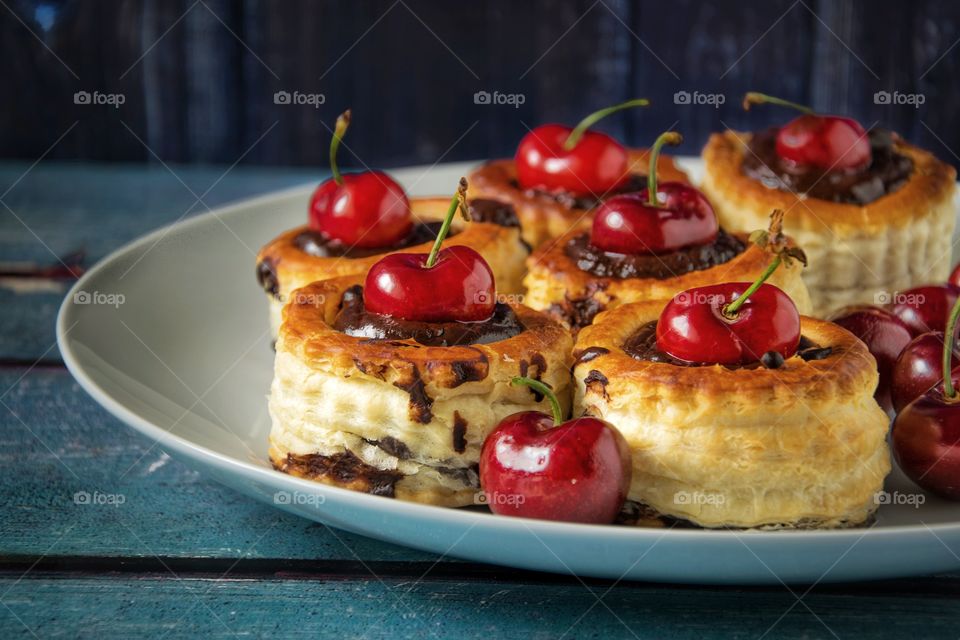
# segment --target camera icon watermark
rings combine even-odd
[[[912,106],[917,109],[926,102],[926,98],[925,94],[919,93],[904,93],[896,90],[892,92],[884,91],[878,91],[874,93],[873,99],[875,104],[880,105],[903,105]]]
[[[77,305],[105,305],[117,308],[125,303],[125,295],[121,293],[105,293],[97,291],[85,291],[81,290],[73,293],[73,303]]]
[[[474,498],[474,504],[488,506],[492,505],[505,506],[519,506],[525,504],[525,496],[520,494],[496,492],[487,492],[482,490],[475,493]]]
[[[273,498],[273,504],[278,505],[307,506],[317,506],[325,504],[325,496],[297,491],[292,492],[280,490],[274,493]]]
[[[325,94],[319,93],[303,93],[299,91],[287,92],[289,91],[281,90],[274,93],[273,98],[274,105],[306,105],[311,106],[315,109],[326,102]]]
[[[126,503],[126,495],[118,493],[103,493],[99,491],[90,492],[81,490],[74,493],[73,498],[74,504],[80,506],[111,506],[118,507]]]
[[[922,493],[904,493],[897,491],[890,492],[884,491],[879,491],[874,494],[874,503],[881,506],[886,505],[904,505],[918,508],[924,504],[926,500],[926,496]]]
[[[677,505],[694,505],[705,506],[703,505],[717,506],[725,504],[726,500],[724,494],[718,492],[688,491],[679,491],[674,494],[673,502]]]
[[[498,91],[489,92],[484,90],[473,93],[474,104],[481,105],[508,105],[518,109],[526,100],[525,94],[519,93],[502,93]]]
[[[126,101],[125,95],[121,93],[104,93],[97,91],[90,92],[82,90],[74,93],[73,100],[74,104],[79,105],[103,105],[112,106],[117,109]]]
[[[719,93],[704,93],[697,91],[690,92],[686,91],[679,91],[674,94],[673,99],[675,105],[703,105],[718,108],[726,102],[726,98],[725,94]]]

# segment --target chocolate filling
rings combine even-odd
[[[574,261],[578,268],[595,276],[621,279],[634,278],[649,278],[664,279],[710,268],[727,262],[745,250],[746,244],[737,237],[727,233],[721,229],[713,243],[693,246],[661,254],[623,254],[604,251],[591,244],[589,233],[583,233],[571,239],[564,249],[567,256]]]
[[[524,326],[509,305],[497,302],[493,315],[488,320],[473,322],[426,322],[405,320],[366,311],[363,302],[362,287],[358,284],[344,292],[340,310],[333,323],[334,328],[351,336],[380,340],[400,340],[409,339],[426,346],[448,346],[492,343],[513,337],[524,331]]]
[[[913,170],[913,159],[898,153],[894,147],[895,135],[885,130],[875,129],[868,132],[872,155],[872,161],[864,168],[824,170],[818,167],[796,164],[779,156],[776,151],[776,138],[779,128],[772,128],[752,135],[742,165],[743,173],[769,187],[804,194],[814,198],[842,203],[866,205],[898,189],[908,180]]]
[[[622,347],[624,352],[637,360],[664,363],[687,367],[712,366],[701,363],[693,363],[680,360],[658,349],[656,338],[657,321],[650,321],[637,329],[625,342]],[[801,335],[796,354],[802,359],[806,361],[823,359],[832,354],[832,347],[821,347],[806,337]],[[773,358],[763,355],[769,362],[759,362],[748,365],[722,365],[729,369],[751,369],[763,366],[774,369],[783,366],[784,362],[781,355]]]
[[[603,200],[614,195],[640,191],[646,188],[647,184],[646,175],[631,174],[623,184],[599,196],[590,195],[586,196],[576,196],[566,191],[551,191],[534,188],[524,190],[524,194],[530,197],[536,196],[547,197],[569,209],[591,209],[601,204]],[[514,179],[510,184],[516,188],[520,189],[519,183]]]
[[[598,357],[609,353],[609,350],[605,348],[597,346],[593,346],[586,349],[579,353],[575,358],[574,367],[580,364],[592,361]]]
[[[495,224],[502,227],[515,228],[520,228],[520,222],[515,210],[511,204],[497,200],[477,198],[469,201],[468,206],[468,210],[471,221],[489,223]]]
[[[400,472],[389,470],[382,470],[367,464],[349,450],[329,456],[318,454],[288,454],[281,465],[276,465],[283,472],[312,479],[327,478],[338,484],[347,485],[351,488],[363,491],[367,493],[389,497],[394,497],[395,485],[404,476]]]
[[[273,258],[266,258],[257,264],[256,271],[257,279],[259,284],[264,291],[275,298],[279,299],[279,283]]]
[[[452,433],[453,445],[453,449],[458,453],[463,453],[467,447],[466,434],[468,424],[467,420],[462,417],[458,411],[454,411],[453,418],[453,429]]]
[[[442,224],[441,222],[431,222],[427,223],[415,223],[405,238],[395,244],[385,247],[359,247],[349,245],[339,240],[330,238],[323,233],[312,229],[306,229],[295,236],[293,242],[296,247],[305,253],[314,257],[341,257],[358,259],[391,252],[408,247],[434,241]],[[457,232],[452,229],[447,237],[452,237]]]

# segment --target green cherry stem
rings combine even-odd
[[[946,327],[945,327],[943,356],[942,361],[944,380],[944,396],[948,399],[956,399],[957,392],[952,383],[952,373],[951,369],[953,346],[955,342],[954,336],[958,319],[960,316],[960,299],[954,305],[950,313]]]
[[[563,148],[567,151],[571,151],[578,143],[586,131],[592,126],[602,119],[614,113],[631,108],[646,106],[650,105],[649,100],[643,98],[631,100],[599,110],[585,117],[571,132],[564,143]]]
[[[337,164],[336,158],[340,143],[346,132],[349,126],[351,118],[351,110],[349,109],[338,116],[330,146],[329,155],[329,160],[334,180],[337,185],[342,185],[344,181]]]
[[[729,319],[735,318],[738,311],[750,296],[757,291],[760,287],[774,272],[782,263],[782,259],[781,255],[777,255],[764,271],[750,286],[742,295],[735,300],[724,307],[722,311],[723,315]]]
[[[742,105],[745,110],[749,110],[752,105],[759,104],[773,104],[787,107],[795,109],[804,113],[811,114],[815,111],[810,107],[758,92],[748,92],[744,97]]]
[[[524,385],[529,387],[540,393],[547,398],[550,404],[555,425],[560,425],[563,421],[563,413],[559,401],[551,388],[542,382],[531,378],[518,376],[512,378],[511,382],[514,386],[519,385]]]
[[[436,263],[442,244],[449,232],[454,217],[458,209],[460,209],[465,219],[469,220],[469,215],[466,208],[466,198],[467,182],[465,178],[461,177],[458,187],[458,191],[452,198],[447,212],[425,264],[426,268],[432,268]]]
[[[668,131],[661,134],[655,141],[650,151],[650,157],[648,174],[647,178],[648,204],[654,207],[660,207],[657,195],[657,165],[661,149],[665,144],[669,144],[673,146],[680,144],[683,139],[679,133],[672,131]]]

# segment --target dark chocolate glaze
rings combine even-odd
[[[466,431],[469,423],[460,415],[458,411],[454,411],[453,418],[453,429],[452,433],[453,445],[453,449],[458,453],[463,453],[465,450],[467,445],[466,436]]]
[[[553,303],[547,308],[547,312],[565,323],[575,331],[592,323],[595,316],[606,308],[594,297],[597,292],[606,288],[606,284],[602,281],[592,281],[587,283],[587,290],[582,297],[572,299],[566,296],[562,303]]]
[[[318,454],[288,454],[282,464],[277,466],[281,471],[314,479],[327,477],[340,484],[358,483],[366,493],[394,498],[395,485],[404,476],[400,472],[389,470],[382,470],[365,463],[349,450],[330,456]]]
[[[366,311],[363,302],[362,287],[356,284],[344,293],[341,303],[341,308],[333,323],[334,328],[351,336],[377,340],[400,340],[409,339],[426,346],[448,346],[492,343],[513,337],[524,331],[524,326],[511,308],[504,303],[497,303],[492,317],[486,321],[470,322],[424,322],[404,320]]]
[[[311,229],[307,229],[299,233],[293,240],[295,246],[303,252],[315,257],[339,257],[359,259],[375,255],[384,254],[416,245],[435,241],[442,223],[437,221],[428,223],[415,223],[406,237],[397,243],[386,247],[375,247],[367,248],[348,245],[338,240],[329,238],[321,232]],[[447,237],[451,237],[457,233],[452,228]]]
[[[646,176],[637,174],[631,174],[624,184],[599,196],[575,196],[565,191],[549,191],[537,189],[528,189],[523,192],[529,196],[538,196],[551,198],[563,206],[570,209],[591,209],[597,206],[604,200],[609,197],[620,194],[641,191],[646,188],[647,184]],[[512,186],[519,188],[519,183],[514,179]]]
[[[529,377],[542,382],[542,377],[547,369],[547,364],[543,354],[536,353],[531,356],[530,362],[524,359],[520,361],[519,366],[520,377]],[[537,403],[543,399],[543,394],[531,387],[527,387]],[[535,370],[535,374],[530,370]]]
[[[913,170],[912,158],[897,153],[894,147],[894,134],[884,130],[874,129],[868,132],[872,153],[872,160],[866,167],[855,169],[837,169],[828,171],[812,166],[800,166],[779,156],[776,151],[776,139],[778,128],[772,128],[752,135],[742,165],[743,173],[768,187],[804,194],[815,198],[842,203],[865,205],[898,189],[908,180]]]
[[[713,243],[693,246],[661,254],[623,254],[604,251],[591,244],[589,233],[583,233],[571,239],[564,249],[567,256],[573,260],[578,268],[595,276],[621,279],[634,278],[649,278],[664,279],[724,264],[744,251],[746,244],[737,237],[727,233],[721,229]]]
[[[274,261],[272,258],[267,257],[258,263],[256,269],[257,280],[262,289],[268,294],[279,299],[279,284]]]
[[[701,363],[693,363],[680,360],[658,349],[656,339],[657,321],[650,321],[637,329],[626,341],[622,347],[624,352],[637,360],[664,363],[687,367],[708,366]],[[805,361],[822,359],[832,354],[832,348],[828,347],[823,348],[804,336],[801,337],[796,354]],[[768,352],[761,358],[761,362],[744,366],[730,365],[722,365],[729,369],[756,368],[762,365],[768,368],[775,369],[783,366],[785,362],[780,354],[771,357]]]
[[[609,382],[608,378],[598,370],[590,370],[584,380],[585,387],[591,391],[597,391],[597,389],[604,399],[609,397],[606,391],[606,388]]]
[[[520,221],[513,206],[509,203],[497,200],[489,199],[478,199],[469,200],[468,206],[468,210],[471,221],[476,222],[492,223],[502,227],[515,228],[520,228]]]
[[[575,367],[579,365],[593,360],[602,355],[608,354],[609,350],[605,348],[597,346],[593,346],[584,350],[577,355],[573,366]]]

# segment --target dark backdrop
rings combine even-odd
[[[331,123],[344,107],[354,107],[354,126],[348,136],[347,162],[384,166],[509,155],[527,128],[546,121],[574,122],[590,110],[635,96],[649,96],[656,106],[611,117],[600,126],[633,144],[646,144],[660,131],[671,126],[686,134],[685,151],[696,152],[710,131],[726,126],[755,127],[788,117],[783,110],[766,106],[745,115],[738,104],[743,91],[757,89],[892,128],[954,163],[960,150],[960,83],[960,1],[790,0],[757,2],[670,0],[507,1],[454,2],[408,0],[334,1],[278,0],[3,0],[0,4],[3,88],[0,100],[0,157],[78,159],[99,161],[324,164]],[[502,100],[507,104],[476,104],[475,94],[485,91]],[[706,104],[675,104],[674,94],[684,91]],[[306,104],[285,104],[281,91]],[[890,105],[877,92],[889,92]]]

